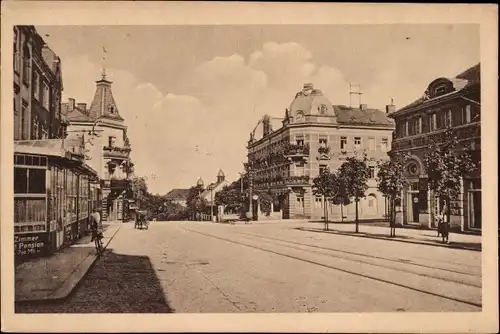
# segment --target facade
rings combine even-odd
[[[88,109],[86,103],[78,103],[72,98],[61,106],[68,122],[67,132],[82,137],[87,144],[86,158],[89,165],[97,171],[101,181],[102,199],[101,209],[103,221],[126,221],[132,218],[127,209],[132,200],[129,190],[131,177],[133,173],[133,164],[130,158],[131,147],[127,132],[127,127],[124,123],[124,119],[120,115],[111,88],[112,82],[106,79],[104,71],[101,79],[96,82],[96,91],[93,99]]]
[[[217,181],[208,185],[205,190],[201,193],[201,197],[205,199],[211,205],[215,198],[215,194],[220,191],[225,187],[230,185],[230,183],[225,179],[225,175],[223,171],[219,170],[217,177]]]
[[[403,192],[403,223],[414,223],[434,227],[430,211],[432,193],[428,188],[427,179],[423,162],[431,140],[439,142],[447,128],[452,128],[460,140],[462,148],[471,149],[473,158],[480,168],[481,155],[480,94],[480,64],[468,69],[454,78],[437,78],[429,84],[423,97],[391,114],[396,123],[396,130],[390,155],[398,153],[405,153],[410,154],[412,158],[406,167],[407,175],[411,183],[409,188]],[[480,169],[476,172],[464,176],[460,198],[450,201],[451,226],[462,230],[481,229],[481,176]],[[435,212],[440,212],[443,199],[436,199]]]
[[[14,141],[14,246],[16,261],[38,256],[50,255],[61,248],[71,244],[89,232],[89,218],[93,208],[97,206],[99,201],[98,180],[97,172],[85,164],[83,142],[80,138]]]
[[[355,108],[339,105],[334,105],[324,97],[322,92],[311,84],[305,84],[302,90],[297,93],[290,106],[286,111],[284,119],[278,120],[265,116],[250,135],[248,146],[248,163],[254,188],[271,191],[279,199],[272,210],[283,212],[283,218],[308,218],[319,219],[324,216],[324,198],[312,194],[312,179],[318,176],[321,170],[328,167],[332,171],[337,169],[347,157],[364,152],[375,160],[389,159],[387,153],[390,149],[394,124],[383,111],[370,109],[365,105]],[[385,199],[377,189],[375,161],[373,163],[373,172],[365,198],[360,201],[359,210],[359,219],[378,219],[384,217],[386,210]],[[340,220],[342,215],[348,219],[354,219],[355,211],[354,204],[342,207],[329,205],[329,217]],[[388,106],[389,111],[393,106]]]
[[[61,126],[61,93],[63,89],[61,70],[61,62],[59,58],[48,46],[33,26],[14,26],[13,36],[14,36],[13,62],[14,76],[14,140],[29,140],[62,138],[65,128]]]
[[[169,191],[165,197],[165,201],[170,201],[171,203],[181,205],[182,207],[186,207],[187,205],[187,200],[189,193],[190,189],[172,189],[170,192]]]

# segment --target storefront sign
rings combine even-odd
[[[16,256],[29,256],[42,255],[47,251],[48,247],[48,235],[45,233],[41,234],[30,234],[14,235],[14,248]]]

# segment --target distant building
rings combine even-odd
[[[250,135],[248,146],[248,163],[251,169],[254,188],[268,190],[277,195],[279,201],[274,206],[273,211],[283,210],[283,218],[322,218],[324,214],[324,197],[312,195],[312,179],[318,176],[321,170],[328,167],[332,171],[337,169],[347,157],[366,152],[369,158],[388,159],[394,123],[383,111],[368,108],[364,103],[358,108],[332,104],[319,89],[315,89],[312,84],[305,84],[302,90],[296,94],[285,114],[284,119],[277,120],[266,116],[260,120]],[[365,199],[360,200],[359,215],[362,219],[384,218],[386,209],[384,196],[377,190],[375,162],[371,167],[372,173]],[[330,219],[341,219],[341,210],[346,218],[353,219],[355,214],[354,205],[348,205],[342,209],[337,206],[330,206]]]
[[[447,78],[441,77],[434,80],[429,84],[423,97],[389,115],[396,121],[396,130],[390,155],[403,152],[411,154],[411,159],[406,167],[406,171],[411,183],[409,188],[404,191],[403,198],[403,206],[406,210],[403,219],[404,223],[414,223],[431,226],[430,207],[431,192],[428,188],[427,177],[423,163],[426,154],[431,140],[440,141],[447,128],[451,127],[459,138],[463,148],[471,148],[474,161],[479,164],[481,160],[480,87],[480,63],[453,78]],[[479,171],[464,176],[463,185],[460,197],[451,201],[451,225],[463,230],[474,229],[480,229],[482,225],[481,196],[481,175]],[[439,212],[443,199],[437,199],[435,212]]]
[[[229,182],[225,179],[225,175],[223,171],[219,170],[217,177],[217,181],[208,185],[205,190],[201,193],[201,197],[203,198],[210,204],[214,201],[215,197],[215,194],[221,190],[226,186],[229,186],[230,182]]]
[[[189,195],[190,189],[174,189],[167,193],[166,197],[165,195],[165,200],[174,204],[177,204],[182,206],[185,207],[187,206],[187,199]]]
[[[86,103],[76,103],[75,99],[70,98],[62,107],[68,121],[68,133],[76,133],[84,138],[88,148],[86,155],[87,163],[94,169],[98,171],[102,190],[102,219],[112,221],[124,221],[130,218],[128,213],[130,180],[133,173],[133,164],[130,158],[131,147],[127,132],[127,127],[124,123],[124,119],[120,115],[117,105],[112,93],[111,86],[112,82],[107,79],[103,70],[102,78],[96,82],[96,90],[89,108]]]
[[[63,89],[60,59],[49,47],[33,26],[14,26],[13,56],[14,82],[14,140],[54,139],[63,137],[64,133],[61,116],[61,93]]]

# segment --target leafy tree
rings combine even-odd
[[[431,142],[429,149],[424,159],[424,164],[426,172],[428,176],[429,188],[433,193],[431,196],[431,217],[433,222],[435,215],[435,197],[444,197],[447,201],[450,208],[451,209],[451,200],[458,198],[461,191],[461,181],[464,174],[474,171],[478,166],[473,162],[470,152],[465,149],[460,149],[460,145],[457,137],[451,128],[448,128],[443,135],[442,140]],[[450,217],[450,210],[448,210],[448,222]]]
[[[368,188],[367,182],[370,177],[370,169],[367,163],[368,161],[366,154],[364,154],[362,158],[354,157],[348,157],[344,163],[340,167],[338,171],[338,177],[343,180],[345,187],[347,197],[354,199],[355,203],[356,215],[355,217],[356,233],[359,232],[359,200],[365,196],[365,193]]]
[[[200,196],[204,190],[202,186],[197,185],[190,188],[186,202],[188,215],[189,215],[190,219],[197,220],[199,219],[199,215],[207,208],[208,204],[206,200]]]
[[[390,237],[396,237],[395,224],[395,201],[400,198],[401,193],[409,184],[404,172],[405,164],[407,160],[407,156],[395,156],[393,159],[379,163],[378,168],[379,168],[377,177],[378,185],[378,189],[389,201],[391,209],[389,213],[390,231]]]
[[[240,188],[236,188],[231,185],[223,187],[223,189],[216,193],[214,198],[216,205],[222,205],[231,212],[239,212],[243,209],[244,203],[244,195],[241,193]]]

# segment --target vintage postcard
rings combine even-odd
[[[2,2],[2,189],[2,331],[73,332],[172,331],[335,332],[498,332],[498,288],[497,149],[498,9],[493,5],[424,5],[226,2]]]

